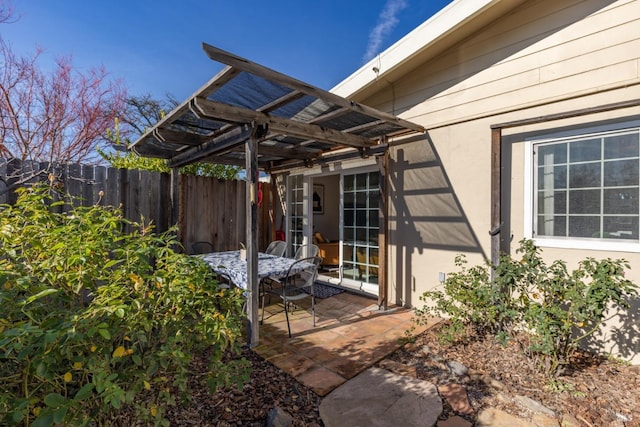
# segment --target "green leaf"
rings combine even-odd
[[[119,308],[115,310],[115,315],[119,318],[123,318],[125,314],[125,312],[123,308]]]
[[[105,269],[110,268],[114,266],[123,262],[125,261],[123,260],[119,260],[115,259],[117,260],[111,260],[107,262],[104,266]]]
[[[61,407],[54,412],[53,416],[53,420],[55,424],[59,424],[63,421],[68,409],[67,407]]]
[[[47,372],[47,368],[45,364],[41,362],[42,363],[39,363],[36,369],[36,375],[43,378],[46,377]]]
[[[27,298],[24,302],[24,304],[29,304],[40,298],[53,294],[57,293],[60,291],[56,289],[49,288]]]
[[[66,399],[61,395],[58,393],[51,393],[47,395],[46,395],[44,399],[44,402],[47,406],[57,408],[61,406],[65,403]]]
[[[21,422],[24,418],[24,413],[21,411],[16,411],[12,414],[11,418],[13,422],[17,424],[17,423]]]
[[[90,383],[88,383],[83,386],[83,387],[79,389],[74,398],[76,400],[83,400],[90,396],[91,395],[94,388],[94,384]]]
[[[101,336],[106,339],[109,340],[111,339],[111,335],[108,329],[99,329],[98,331]]]
[[[30,426],[33,427],[49,427],[54,424],[53,416],[53,412],[51,411],[42,410],[40,414],[33,422]]]

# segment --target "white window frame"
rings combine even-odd
[[[559,237],[539,236],[534,236],[533,225],[536,218],[534,211],[536,193],[534,173],[537,173],[537,168],[534,164],[534,148],[538,145],[557,141],[571,137],[582,137],[586,138],[609,132],[614,132],[624,130],[640,130],[640,121],[633,121],[606,126],[588,127],[578,130],[547,135],[525,140],[524,169],[524,236],[532,240],[536,246],[554,248],[610,251],[623,252],[640,252],[640,241],[630,241],[595,238]]]

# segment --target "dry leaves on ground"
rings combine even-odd
[[[281,370],[252,351],[245,348],[240,356],[245,358],[251,362],[252,370],[249,383],[241,389],[231,387],[220,390],[212,396],[208,390],[204,376],[197,374],[206,372],[207,363],[205,355],[197,357],[193,364],[193,376],[189,384],[192,396],[191,404],[170,408],[168,416],[171,426],[236,426],[261,427],[265,425],[269,411],[275,407],[281,408],[293,418],[293,426],[322,425],[318,411],[321,398],[312,391]]]
[[[469,368],[470,376],[458,381],[464,384],[475,413],[464,418],[473,421],[479,409],[486,407],[494,407],[524,418],[530,417],[531,413],[511,398],[517,395],[526,396],[541,403],[559,415],[569,414],[586,426],[640,426],[640,366],[631,366],[622,362],[596,356],[586,352],[580,352],[563,375],[557,378],[553,388],[549,379],[535,369],[535,365],[523,355],[519,345],[513,341],[504,347],[493,337],[472,337],[463,342],[447,345],[438,340],[438,331],[443,323],[417,337],[415,342],[399,350],[391,356],[393,360],[416,367],[417,377],[438,384],[452,382],[451,375],[443,362],[453,360],[461,363]],[[488,385],[489,379],[493,379],[495,387]],[[445,404],[445,418],[449,409]],[[428,350],[428,354],[423,351],[425,345]]]
[[[443,361],[456,360],[471,369],[468,377],[456,380],[464,385],[475,413],[461,416],[473,422],[479,410],[486,407],[494,407],[524,418],[530,417],[530,412],[509,398],[520,394],[536,400],[561,415],[570,414],[585,426],[640,426],[640,367],[583,353],[574,358],[573,370],[558,378],[556,390],[550,390],[548,380],[534,369],[515,343],[503,346],[491,337],[484,339],[472,339],[453,345],[442,345],[436,336],[440,325],[417,336],[415,340],[389,356],[392,360],[415,367],[418,378],[429,381],[437,385],[453,381]],[[197,357],[193,366],[194,375],[190,383],[193,399],[190,404],[171,408],[168,415],[172,426],[263,426],[270,410],[277,405],[292,416],[294,426],[323,426],[318,410],[321,398],[287,374],[246,348],[241,356],[250,360],[253,369],[250,382],[241,390],[233,387],[222,390],[210,396],[202,373],[206,372],[206,355]],[[445,403],[442,420],[452,414],[452,408]],[[505,389],[500,390],[487,384],[488,377]],[[423,350],[425,345],[430,349],[427,355]]]

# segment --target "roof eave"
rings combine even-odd
[[[363,66],[333,88],[331,92],[346,98],[362,99],[370,92],[374,90],[376,81],[381,78],[394,79],[411,69],[419,62],[423,62],[427,58],[434,56],[448,46],[466,37],[498,16],[502,15],[525,0],[458,0],[451,3]]]

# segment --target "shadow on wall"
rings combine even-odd
[[[448,251],[452,252],[451,260],[457,253],[480,253],[486,257],[453,188],[429,135],[409,139],[402,144],[391,148],[389,171],[390,188],[386,191],[390,194],[389,225],[389,242],[396,250],[389,254],[395,267],[396,278],[390,278],[394,283],[402,284],[403,288],[396,291],[396,303],[410,306],[417,302],[411,300],[412,288],[415,280],[411,257],[416,253],[423,254],[428,249]]]
[[[607,319],[606,324],[600,327],[595,333],[591,335],[584,341],[582,346],[588,350],[600,354],[614,354],[618,357],[627,360],[637,364],[640,353],[640,297],[636,297],[629,300],[630,308],[627,310],[614,313]]]

